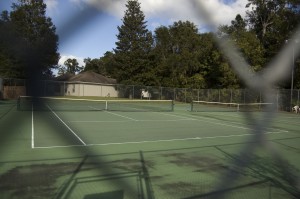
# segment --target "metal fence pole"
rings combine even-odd
[[[159,87],[160,91],[160,94],[159,99],[162,100],[162,87]]]
[[[186,87],[184,91],[185,93],[185,104],[187,101],[187,91]]]
[[[135,89],[133,84],[132,88],[133,92],[132,90],[132,99],[135,99],[135,95],[134,97],[135,94],[134,89]]]
[[[176,96],[176,89],[174,88],[173,98],[174,102],[176,99],[175,94]]]
[[[299,105],[299,96],[300,92],[299,94],[299,89],[297,90],[298,92],[297,105]]]
[[[3,99],[4,93],[3,95],[4,91],[3,80],[4,79],[0,78],[0,99]]]

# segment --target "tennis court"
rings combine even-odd
[[[87,109],[64,109],[65,104],[61,103],[59,108],[47,105],[47,109],[40,110],[30,106],[25,110],[18,110],[14,102],[6,112],[2,106],[3,114],[0,121],[5,130],[1,147],[0,197],[17,197],[21,195],[25,198],[174,198],[209,198],[216,195],[215,188],[224,172],[230,170],[239,174],[239,180],[222,191],[226,191],[228,198],[297,198],[292,194],[297,194],[296,185],[280,174],[280,167],[271,154],[255,141],[251,122],[245,118],[243,113],[238,111],[191,111],[191,105],[183,103],[168,104],[168,110],[142,111],[141,104],[137,106],[139,111],[110,109],[106,108],[100,110],[92,105]],[[289,162],[287,171],[299,176],[300,163],[299,152],[299,141],[300,115],[285,113],[278,113],[270,128],[263,129],[267,144],[274,146]],[[247,145],[253,148],[255,158],[246,169],[241,169],[232,163],[235,159],[239,158],[239,152]],[[262,112],[251,112],[255,119],[260,120]]]

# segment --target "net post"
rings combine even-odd
[[[108,108],[108,100],[106,100],[105,103],[105,109],[107,112]]]
[[[237,112],[241,111],[240,110],[240,104],[237,104]]]

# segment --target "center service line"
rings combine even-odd
[[[86,146],[87,145],[73,130],[59,117],[47,104],[47,106],[52,113],[67,127],[73,134],[74,135],[75,135],[82,144]]]

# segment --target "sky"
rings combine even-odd
[[[56,33],[59,35],[59,52],[61,57],[59,61],[59,65],[63,65],[64,61],[69,58],[76,58],[80,66],[84,66],[83,60],[88,57],[93,59],[102,57],[106,51],[112,51],[115,47],[118,31],[117,27],[122,25],[122,19],[126,9],[125,5],[128,0],[44,0],[47,6],[46,15],[51,18],[57,29]],[[199,10],[192,5],[191,0],[138,0],[141,4],[141,9],[144,13],[148,29],[153,32],[158,26],[168,26],[179,20],[185,21],[188,20],[196,24],[200,32],[207,32],[207,26],[199,15]],[[209,12],[215,24],[230,24],[237,14],[241,14],[244,18],[246,11],[246,5],[249,0],[199,0],[202,4],[203,8]],[[0,11],[5,10],[10,10],[13,2],[17,2],[17,0],[0,0]]]

